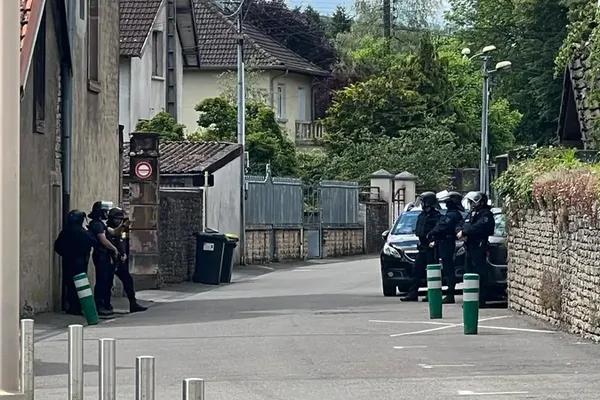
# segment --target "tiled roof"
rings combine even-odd
[[[225,16],[217,5],[211,0],[194,0],[194,9],[199,45],[201,68],[230,68],[235,69],[237,65],[237,29],[233,19]],[[327,72],[265,35],[253,26],[246,23],[244,27],[244,53],[247,65],[260,68],[288,70],[313,75],[326,75]]]
[[[140,57],[142,53],[143,47],[158,13],[163,0],[119,0],[120,10],[120,55],[127,56]]]
[[[238,144],[221,142],[189,142],[185,141],[179,142],[174,141],[172,142],[163,142],[159,144],[159,166],[161,174],[189,174],[200,173],[207,169],[211,172],[217,170],[231,161],[241,155],[241,146]],[[129,156],[129,144],[125,142],[123,152],[123,173],[129,174],[130,161]]]
[[[37,29],[37,25],[41,19],[46,2],[45,0],[21,0],[20,5],[20,82],[21,86],[24,86],[28,70],[30,66]]]
[[[24,39],[27,33],[28,24],[33,0],[21,0],[20,10],[21,14],[21,21],[20,44],[20,48],[22,51],[23,47]]]

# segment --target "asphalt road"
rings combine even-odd
[[[340,262],[311,264],[250,277],[240,282],[196,294],[190,285],[168,291],[148,292],[140,294],[156,301],[146,313],[130,315],[85,330],[85,372],[86,398],[97,398],[97,338],[117,338],[117,370],[118,399],[134,399],[135,356],[152,355],[156,357],[157,400],[181,400],[181,380],[187,376],[206,379],[206,400],[266,400],[427,399],[431,400],[473,398],[498,399],[598,399],[600,386],[600,347],[504,309],[481,309],[480,334],[467,337],[462,333],[460,304],[445,306],[443,320],[429,320],[426,303],[400,303],[398,298],[384,298],[381,293],[378,259],[355,259]],[[36,400],[66,399],[67,363],[67,336],[63,329],[51,333],[40,331],[36,349]]]

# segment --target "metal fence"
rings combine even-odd
[[[269,175],[265,177],[253,176],[247,176],[247,195],[245,211],[246,225],[297,225],[319,223],[330,225],[355,225],[360,223],[359,214],[359,199],[360,189],[357,182],[333,181],[322,181],[313,186],[304,186],[300,179],[290,178],[274,178]]]
[[[68,400],[84,400],[84,344],[83,325],[70,325],[68,331],[68,385],[67,390]],[[117,400],[116,372],[116,340],[111,338],[99,339],[99,400]],[[21,385],[21,391],[24,396],[25,400],[34,400],[35,396],[34,375],[34,321],[30,319],[21,320],[21,359],[20,363]],[[141,356],[136,358],[135,391],[135,400],[156,400],[156,384],[155,359],[151,356]],[[182,400],[205,400],[205,384],[203,379],[195,378],[183,379],[182,386]]]

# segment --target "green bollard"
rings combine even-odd
[[[431,264],[427,266],[427,276],[428,298],[430,317],[430,319],[438,319],[442,318],[442,269],[440,264]]]
[[[478,333],[479,303],[479,274],[468,273],[463,275],[463,319],[464,333],[465,335],[476,334]]]
[[[83,313],[87,321],[88,325],[95,325],[99,323],[99,319],[92,291],[89,282],[88,278],[86,273],[82,273],[74,276],[73,278]]]

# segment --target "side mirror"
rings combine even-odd
[[[382,239],[385,241],[386,241],[389,234],[389,230],[384,231],[381,235]]]

